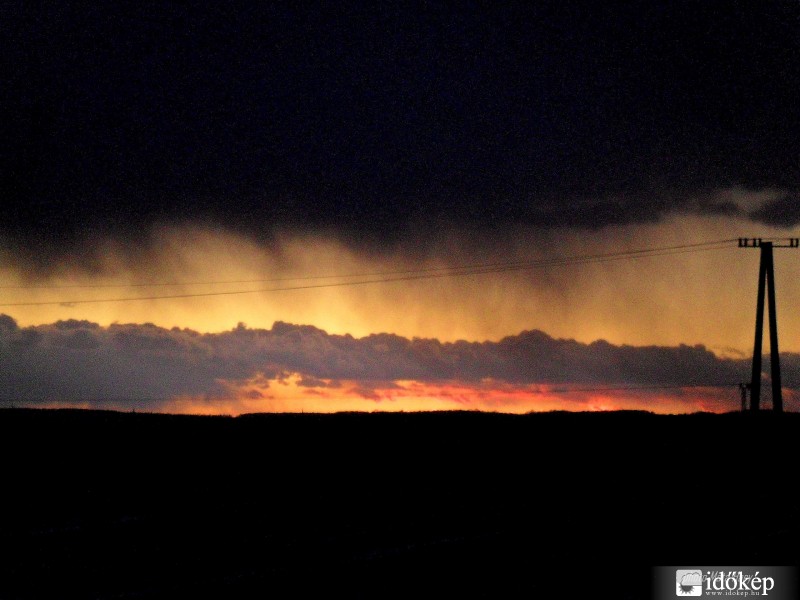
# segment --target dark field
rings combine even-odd
[[[644,413],[501,415],[473,413],[268,415],[221,418],[72,411],[0,410],[3,469],[0,574],[0,598],[387,598],[649,598],[652,566],[657,565],[792,565],[800,561],[800,499],[788,492],[797,472],[794,462],[800,439],[800,414],[657,416]]]

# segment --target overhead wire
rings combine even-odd
[[[633,258],[638,255],[646,255],[656,252],[697,248],[721,244],[728,244],[738,240],[735,238],[729,239],[661,247],[640,249],[588,255],[578,255],[531,261],[503,261],[488,263],[478,263],[459,265],[398,270],[388,270],[353,273],[247,279],[192,281],[182,281],[96,284],[54,284],[0,285],[0,289],[15,289],[19,290],[36,289],[81,289],[114,288],[173,287],[211,285],[240,284],[327,279],[340,279],[360,277],[371,277],[457,271],[510,266],[533,267],[554,263],[559,264],[565,260],[593,260],[620,256]]]
[[[209,297],[329,288],[465,276],[469,276],[562,266],[590,264],[726,249],[737,239],[732,239],[590,255],[576,255],[536,261],[515,261],[395,271],[385,271],[359,274],[314,276],[278,279],[278,281],[330,279],[334,278],[349,279],[357,277],[370,277],[363,279],[254,289],[180,293],[143,296],[130,296],[107,298],[83,298],[55,300],[11,302],[0,303],[0,307],[12,307],[57,305],[70,306],[78,304],[109,303]],[[260,283],[277,280],[267,279],[235,282],[208,282],[205,284],[238,283]],[[173,285],[199,285],[201,281],[190,284],[168,284]]]

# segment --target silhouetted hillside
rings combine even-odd
[[[551,413],[520,416],[478,413],[450,413],[251,415],[234,418],[77,411],[1,410],[0,445],[4,459],[0,598],[220,598],[283,597],[411,598],[430,597],[627,598],[648,598],[651,566],[674,564],[797,564],[799,500],[790,493],[790,463],[800,431],[800,414],[658,416],[647,413]]]

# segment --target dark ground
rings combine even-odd
[[[235,418],[175,416],[76,411],[1,410],[0,447],[4,459],[0,525],[0,599],[55,598],[371,598],[648,598],[654,565],[793,565],[800,561],[800,500],[789,491],[794,479],[800,414],[657,416],[641,413],[503,415],[468,413],[299,415],[258,415]]]

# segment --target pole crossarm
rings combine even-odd
[[[796,248],[800,247],[800,238],[738,238],[738,247],[743,248],[761,248],[766,244],[770,244],[772,248]]]

